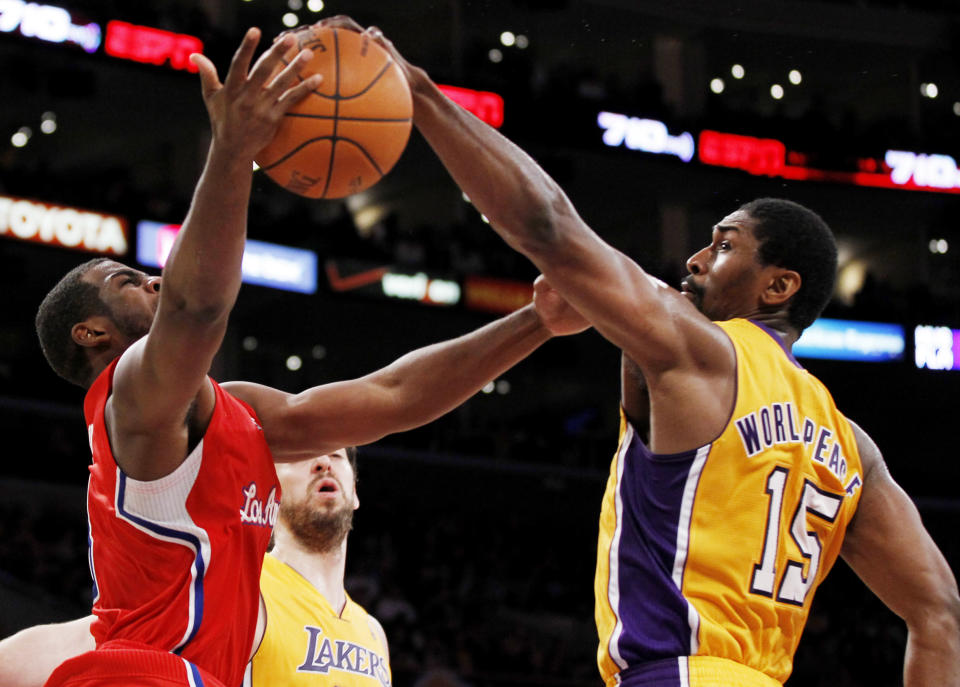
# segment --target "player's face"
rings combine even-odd
[[[359,506],[355,485],[354,473],[345,449],[340,449],[329,454],[293,462],[277,464],[277,471],[283,493],[282,504],[303,504],[312,510],[325,511],[333,509],[348,508],[352,511]]]
[[[83,278],[100,287],[100,296],[110,310],[111,318],[121,333],[133,340],[138,339],[147,334],[151,326],[158,307],[161,279],[112,261],[107,261],[94,266]]]
[[[767,269],[760,263],[758,254],[759,244],[753,233],[757,222],[747,211],[739,210],[721,220],[713,229],[711,243],[688,259],[687,268],[690,273],[682,282],[682,293],[702,312],[712,320],[726,320],[738,317],[749,317],[757,311],[761,294],[768,278]]]
[[[301,545],[310,550],[318,552],[331,551],[342,545],[352,526],[353,513],[359,504],[356,494],[354,472],[344,448],[330,454],[295,462],[276,465],[283,492],[280,505],[278,527],[287,529]]]

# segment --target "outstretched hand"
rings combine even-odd
[[[358,32],[368,37],[386,50],[405,76],[412,90],[418,81],[427,78],[424,70],[409,63],[399,52],[390,40],[386,38],[379,28],[372,26],[365,29],[351,17],[344,15],[336,15],[319,21],[310,26],[298,27],[291,32],[309,31],[315,28],[339,28]]]
[[[247,32],[233,58],[226,77],[221,84],[214,64],[204,55],[194,54],[189,58],[198,67],[203,97],[210,118],[214,143],[225,147],[231,154],[251,159],[273,139],[285,113],[321,84],[322,76],[315,75],[300,81],[299,72],[312,56],[310,50],[303,50],[286,65],[283,57],[298,44],[293,36],[287,35],[278,40],[250,67],[253,55],[261,36],[259,29],[251,28]]]
[[[540,275],[534,282],[534,295],[533,300],[534,308],[544,325],[556,336],[574,334],[584,331],[592,325],[562,297],[549,283],[544,276]]]

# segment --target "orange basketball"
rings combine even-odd
[[[301,79],[318,72],[324,77],[320,86],[287,112],[275,139],[256,156],[257,162],[270,178],[289,191],[312,198],[341,198],[368,188],[381,179],[399,159],[408,141],[412,123],[412,99],[406,79],[389,54],[366,35],[344,29],[311,27],[297,32],[299,46],[291,49],[284,59],[289,63],[303,47],[311,49],[315,55],[301,72]]]

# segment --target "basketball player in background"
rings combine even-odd
[[[368,376],[291,394],[252,383],[217,384],[206,375],[221,341],[240,285],[253,157],[273,136],[285,111],[319,83],[316,76],[298,82],[298,71],[311,55],[303,50],[285,68],[282,56],[296,44],[292,36],[281,38],[250,67],[260,32],[252,28],[242,41],[223,84],[209,59],[194,54],[212,130],[212,145],[191,206],[160,279],[102,258],[73,269],[46,297],[37,315],[37,329],[47,360],[61,376],[88,389],[84,405],[93,457],[88,492],[91,570],[95,582],[92,632],[98,648],[66,662],[51,675],[48,685],[129,684],[135,675],[139,684],[239,685],[253,648],[258,618],[259,574],[281,497],[273,461],[297,461],[423,424],[452,409],[566,326],[568,307],[553,295],[456,340],[421,349]]]
[[[388,687],[391,683],[388,644],[381,624],[348,596],[343,586],[348,536],[354,512],[359,504],[356,489],[356,449],[352,447],[321,456],[277,465],[277,473],[284,493],[274,532],[275,546],[265,557],[260,579],[261,619],[256,639],[257,649],[245,672],[243,687],[289,687],[326,684],[332,680],[342,687],[379,684]],[[60,662],[94,648],[90,627],[95,615],[74,621],[33,627],[0,641],[0,683],[6,687],[41,687]],[[337,649],[341,642],[348,650]]]
[[[595,592],[601,674],[608,685],[774,686],[786,681],[815,590],[839,553],[870,588],[907,623],[908,635],[904,675],[905,685],[960,685],[960,599],[952,571],[921,523],[916,507],[891,477],[873,440],[837,410],[828,391],[793,359],[790,347],[829,302],[838,261],[832,232],[817,214],[788,200],[762,199],[743,205],[714,225],[709,244],[686,261],[689,272],[679,292],[648,275],[633,261],[601,240],[580,218],[564,192],[526,153],[444,96],[423,70],[409,64],[375,28],[368,34],[389,50],[408,78],[414,98],[414,122],[466,194],[506,242],[529,258],[549,282],[591,325],[623,351],[621,435],[602,506]],[[349,18],[338,17],[324,24],[363,30]],[[646,442],[636,428],[649,428]]]

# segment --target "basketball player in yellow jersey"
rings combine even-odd
[[[356,492],[356,449],[351,447],[323,456],[277,465],[283,495],[274,531],[274,549],[265,557],[260,579],[262,610],[256,650],[244,676],[243,687],[303,687],[336,685],[340,687],[389,687],[391,679],[387,641],[380,623],[347,595],[344,582],[347,536],[351,528],[353,513],[359,504]],[[55,667],[65,660],[94,648],[89,629],[93,616],[70,622],[32,627],[0,642],[0,683],[5,687],[41,687]]]
[[[349,597],[344,588],[347,536],[352,526],[353,511],[360,505],[356,492],[356,449],[349,447],[324,456],[276,466],[283,491],[272,551],[265,557],[260,580],[261,597],[265,612],[260,617],[266,619],[262,639],[245,673],[244,687],[308,687],[312,685],[336,685],[340,687],[389,687],[391,679],[387,641],[380,623]]]
[[[623,429],[602,509],[596,583],[596,617],[600,636],[599,667],[608,686],[776,686],[787,678],[814,592],[839,553],[909,628],[904,676],[906,687],[960,685],[960,598],[951,570],[924,528],[913,503],[891,478],[873,441],[837,410],[827,390],[792,359],[791,346],[822,310],[831,295],[837,261],[833,234],[816,213],[789,201],[765,199],[746,204],[714,225],[709,245],[691,257],[681,293],[650,277],[633,261],[604,242],[583,222],[562,190],[530,157],[495,131],[444,97],[424,71],[407,63],[376,28],[367,33],[390,51],[408,78],[414,98],[414,122],[471,201],[509,244],[532,260],[553,287],[624,354]],[[327,21],[362,30],[347,17]]]

